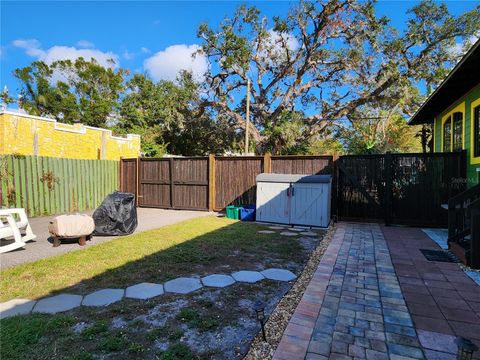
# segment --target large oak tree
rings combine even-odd
[[[451,15],[446,6],[430,0],[422,1],[409,11],[409,19],[404,30],[399,31],[390,26],[388,18],[376,16],[373,1],[339,0],[315,1],[303,1],[294,8],[287,17],[275,17],[271,20],[261,16],[258,8],[242,6],[233,16],[225,18],[216,29],[204,24],[198,29],[198,35],[202,40],[202,51],[210,61],[210,70],[206,75],[205,87],[208,93],[199,106],[200,111],[210,108],[231,118],[238,129],[244,129],[246,122],[240,109],[244,104],[237,99],[244,97],[247,81],[251,78],[251,133],[259,153],[268,150],[278,153],[287,139],[282,137],[282,124],[292,126],[285,118],[289,112],[305,112],[303,119],[295,131],[284,131],[286,137],[296,133],[296,142],[304,142],[338,121],[355,122],[371,108],[389,109],[401,103],[400,114],[408,114],[418,105],[420,97],[416,89],[420,81],[432,85],[438,83],[460,54],[452,51],[457,41],[464,41],[480,30],[480,6],[459,16]]]

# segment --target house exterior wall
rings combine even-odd
[[[113,136],[110,130],[85,126],[81,124],[63,124],[51,119],[10,112],[0,112],[0,155],[15,154],[77,159],[89,159],[118,160],[122,157],[136,157],[140,155],[140,136],[129,134],[124,138]]]
[[[468,186],[471,186],[480,183],[480,157],[473,157],[473,110],[475,107],[480,105],[480,83],[466,94],[450,104],[444,111],[436,116],[434,120],[434,152],[443,152],[443,123],[452,113],[459,111],[463,113],[463,144],[462,148],[467,150],[467,176]]]

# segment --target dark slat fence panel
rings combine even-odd
[[[272,173],[297,174],[313,175],[326,174],[332,174],[333,160],[333,156],[271,156],[272,169]]]
[[[214,209],[219,210],[223,209],[228,205],[232,204],[237,205],[254,204],[256,201],[256,178],[260,173],[264,172],[264,157],[215,157],[215,204]]]
[[[121,182],[120,187],[123,191],[132,193],[136,194],[136,159],[122,159],[122,161],[120,179]]]
[[[463,167],[459,166],[463,162],[461,153],[445,153],[441,154],[392,154],[392,198],[391,221],[395,224],[445,226],[448,221],[448,212],[442,208],[442,204],[447,204],[449,198],[465,190],[464,174]]]
[[[363,156],[343,156],[338,159],[337,170],[337,215],[340,220],[384,220],[388,223],[417,226],[447,226],[448,213],[441,205],[448,203],[449,198],[465,190],[466,186],[465,151],[452,153],[367,155]]]

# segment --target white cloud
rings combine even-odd
[[[294,51],[299,48],[299,43],[293,34],[287,33],[280,33],[270,29],[268,32],[268,36],[263,42],[258,54],[263,61],[268,64],[273,65],[281,63],[286,59],[287,54],[286,50]]]
[[[76,45],[77,46],[81,48],[95,48],[95,45],[91,42],[87,40],[81,40],[77,42]]]
[[[36,57],[40,58],[45,55],[45,52],[39,47],[41,46],[39,41],[35,39],[18,39],[13,41],[13,45],[20,48],[24,49],[29,56]]]
[[[178,74],[182,70],[191,71],[197,81],[203,81],[205,72],[208,70],[208,63],[206,57],[202,54],[196,53],[200,48],[197,44],[191,45],[180,44],[176,45],[170,46],[164,50],[156,53],[144,61],[144,68],[154,80],[175,80]]]
[[[141,47],[140,50],[141,52],[146,54],[151,53],[151,50],[145,47]]]
[[[41,59],[47,63],[51,63],[57,60],[68,60],[66,59],[74,60],[81,57],[88,61],[93,58],[101,65],[105,67],[110,68],[118,66],[118,56],[112,52],[103,52],[99,50],[95,49],[78,49],[74,47],[58,46],[53,46],[47,50],[45,56]],[[110,61],[111,58],[115,63],[114,65]]]
[[[35,39],[19,39],[12,42],[14,46],[24,49],[29,56],[34,57],[49,64],[57,60],[68,60],[66,59],[74,60],[81,57],[88,61],[93,58],[101,65],[108,68],[117,67],[118,65],[118,56],[112,52],[106,52],[96,49],[79,49],[75,47],[61,46],[53,46],[45,50],[41,48],[41,45],[39,41]],[[115,64],[111,64],[110,59],[114,60]]]
[[[269,35],[269,39],[267,42],[267,46],[271,47],[276,48],[275,50],[279,51],[283,50],[283,44],[286,43],[287,48],[292,51],[298,50],[299,45],[298,41],[292,34],[288,33],[281,33],[277,32],[272,29],[268,30]]]
[[[478,34],[472,35],[465,40],[465,42],[458,42],[454,45],[449,48],[449,51],[454,55],[463,55],[469,49],[471,45],[475,44],[478,41],[480,37],[480,33],[476,33]]]

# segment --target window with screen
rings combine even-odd
[[[455,112],[453,115],[453,151],[455,151],[462,150],[463,134],[463,114],[460,112]]]
[[[450,117],[444,122],[443,129],[443,150],[444,152],[448,152],[451,151],[451,117]]]
[[[479,158],[480,154],[480,106],[478,106],[474,108],[473,116],[474,118],[474,130],[473,128],[474,134],[474,141],[473,146],[474,156]]]

